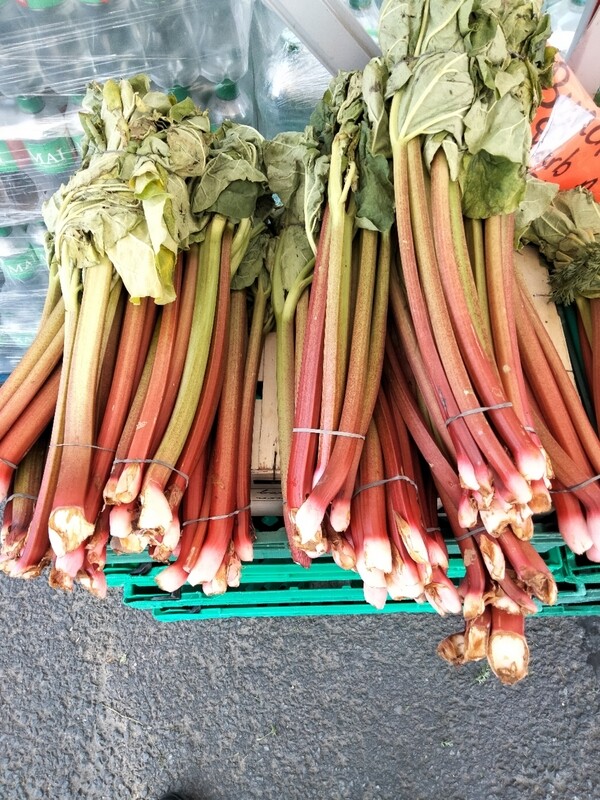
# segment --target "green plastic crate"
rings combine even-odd
[[[384,611],[378,611],[365,602],[360,577],[355,573],[342,570],[328,556],[315,560],[308,571],[291,562],[284,529],[280,527],[281,519],[254,520],[258,531],[253,563],[243,565],[241,585],[218,596],[206,597],[200,588],[187,585],[172,595],[161,591],[156,584],[155,577],[164,567],[151,561],[147,553],[136,555],[109,555],[105,571],[109,586],[123,588],[123,603],[131,607],[151,612],[156,620],[171,621],[232,618],[407,613],[433,613],[434,609],[426,603],[421,605],[411,601],[387,601]],[[558,599],[554,607],[540,607],[540,616],[593,615],[600,613],[600,566],[587,563],[570,553],[555,530],[556,520],[550,516],[537,523],[534,543],[557,581]],[[448,576],[457,583],[464,576],[464,566],[455,541],[448,541],[449,563]]]

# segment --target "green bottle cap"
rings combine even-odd
[[[350,8],[356,11],[359,11],[367,9],[371,7],[371,0],[349,0],[349,4]]]
[[[239,94],[239,90],[235,82],[227,78],[225,78],[222,82],[217,85],[215,89],[215,94],[220,100],[229,101],[236,99]]]
[[[169,89],[167,93],[175,96],[177,102],[181,102],[190,96],[189,87],[184,87],[179,85],[175,85]]]
[[[24,95],[17,98],[17,106],[24,112],[34,114],[38,113],[43,109],[45,104],[43,99],[38,96],[25,97]]]
[[[17,0],[21,4],[32,10],[40,10],[52,8],[59,6],[65,0]]]

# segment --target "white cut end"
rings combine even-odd
[[[186,582],[188,578],[188,573],[184,570],[182,565],[175,563],[162,570],[154,579],[161,590],[169,593],[173,593],[182,587]]]
[[[527,643],[524,637],[516,633],[499,631],[492,634],[488,643],[487,657],[491,669],[503,684],[511,685],[523,679],[528,674],[529,650]]]
[[[155,481],[150,481],[145,487],[140,497],[141,505],[139,524],[140,528],[151,530],[162,533],[170,528],[173,520],[173,512],[161,487]]]
[[[124,504],[132,502],[137,498],[141,488],[142,482],[143,467],[141,463],[127,463],[125,466],[118,480],[114,494],[115,502]]]
[[[51,512],[49,520],[49,536],[51,545],[54,552],[59,557],[73,551],[93,535],[95,525],[86,521],[82,507],[57,507]]]
[[[365,583],[363,587],[365,600],[368,604],[381,611],[385,606],[387,598],[387,589],[385,588],[371,586]]]

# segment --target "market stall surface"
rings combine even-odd
[[[192,800],[300,800],[350,798],[358,800],[547,800],[596,800],[600,795],[600,618],[530,620],[527,631],[532,652],[529,677],[517,687],[503,688],[481,663],[455,670],[435,656],[436,641],[458,627],[458,621],[419,615],[346,618],[259,619],[159,624],[147,614],[122,607],[117,589],[102,603],[77,590],[71,597],[53,592],[41,581],[28,583],[0,580],[2,642],[0,646],[0,799],[5,800],[130,800],[156,800],[168,789],[186,792]]]

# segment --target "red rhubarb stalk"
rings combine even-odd
[[[231,302],[229,346],[227,360],[228,366],[223,385],[216,426],[214,449],[214,459],[209,477],[211,492],[210,517],[205,540],[193,570],[195,580],[199,583],[212,581],[219,569],[232,538],[237,497],[236,475],[237,469],[240,423],[240,411],[242,396],[247,324],[246,301],[245,291],[232,292]]]
[[[312,486],[318,438],[316,433],[307,433],[305,429],[318,429],[321,398],[321,386],[323,370],[322,359],[322,346],[324,333],[327,292],[327,276],[329,256],[329,212],[327,207],[323,217],[310,295],[307,328],[303,351],[300,382],[301,389],[298,393],[294,419],[295,432],[292,437],[287,485],[287,503],[284,507],[284,520],[292,557],[296,563],[309,566],[309,559],[296,545],[293,518]]]
[[[387,308],[389,274],[379,274],[379,280],[376,285],[377,265],[377,232],[362,230],[361,266],[352,334],[352,345],[342,412],[339,422],[339,431],[351,434],[337,436],[330,458],[323,473],[305,501],[295,514],[294,521],[300,544],[313,549],[321,537],[321,524],[328,506],[343,486],[354,461],[355,454],[366,434],[365,419],[372,414],[376,398],[375,391],[364,397],[368,383],[380,384],[385,338],[385,318],[376,318],[382,329],[378,335],[372,329],[375,287],[385,292],[385,307]],[[379,352],[370,347],[372,335],[376,335]],[[365,400],[373,400],[369,407]]]
[[[268,295],[268,287],[259,275],[257,288],[254,298],[251,324],[248,342],[244,372],[240,419],[239,455],[237,473],[237,502],[238,514],[234,521],[234,533],[233,537],[235,552],[242,561],[252,561],[254,535],[251,518],[251,483],[252,437],[253,433],[257,383],[264,338],[264,332]]]
[[[153,454],[152,446],[159,423],[162,398],[167,389],[167,383],[173,357],[181,303],[181,291],[182,265],[178,262],[175,274],[176,300],[162,308],[156,354],[149,385],[133,438],[126,456],[126,462],[118,480],[114,500],[119,503],[130,503],[136,498],[141,488],[143,475],[145,467],[144,460],[151,458]]]
[[[28,451],[40,437],[52,419],[55,411],[59,389],[61,371],[58,367],[47,380],[41,389],[8,432],[0,442],[0,499],[6,498],[14,470],[14,464],[18,466]]]

